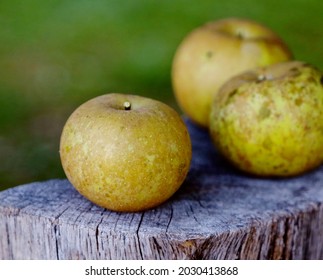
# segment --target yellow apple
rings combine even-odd
[[[225,82],[234,75],[252,68],[264,66],[292,59],[291,51],[279,36],[268,28],[256,22],[247,19],[233,18],[228,18],[208,23],[197,28],[187,35],[178,47],[173,60],[172,71],[172,81],[174,93],[178,103],[182,110],[186,114],[196,123],[204,127],[208,127],[210,108],[213,96],[223,84]]]
[[[291,61],[248,71],[233,78],[223,85],[212,105],[210,120],[210,133],[215,145],[222,154],[238,168],[249,173],[262,176],[291,176],[300,174],[318,167],[323,161],[323,73],[311,65],[297,61]]]
[[[134,95],[118,94],[111,93],[94,98],[86,102],[76,109],[67,120],[62,132],[60,144],[60,153],[62,165],[67,177],[75,188],[85,197],[98,205],[111,210],[120,211],[140,211],[157,206],[171,197],[180,187],[188,172],[192,154],[190,137],[183,121],[177,112],[164,103],[151,99]]]

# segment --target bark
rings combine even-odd
[[[258,178],[246,175],[236,170],[221,157],[211,143],[208,133],[187,122],[192,140],[193,148],[193,157],[190,171],[182,187],[172,198],[162,205],[149,211],[134,213],[121,213],[109,211],[95,205],[83,197],[64,179],[56,179],[23,185],[0,192],[0,259],[232,259],[323,259],[323,167],[298,177],[281,179]]]

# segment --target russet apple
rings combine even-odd
[[[264,66],[284,61],[291,60],[292,56],[291,52],[287,46],[279,36],[268,28],[254,21],[238,18],[229,18],[207,23],[197,28],[187,35],[181,43],[178,48],[173,59],[172,72],[172,81],[174,93],[177,101],[183,112],[187,115],[196,123],[204,127],[208,127],[210,108],[214,94],[216,94],[218,90],[228,79],[237,74],[252,68]]]
[[[60,154],[62,165],[67,177],[75,188],[84,196],[96,204],[105,208],[116,211],[140,211],[157,206],[171,197],[180,187],[188,172],[192,154],[190,137],[183,121],[177,112],[167,105],[159,101],[134,95],[118,94],[111,93],[96,97],[86,102],[76,109],[67,120],[62,132],[60,144]]]
[[[222,86],[212,105],[210,120],[210,131],[214,144],[222,154],[238,168],[251,174],[263,176],[291,176],[298,175],[318,167],[323,161],[323,73],[309,64],[297,61],[290,61],[248,71],[234,77]]]

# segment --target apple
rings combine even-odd
[[[139,211],[155,207],[169,199],[180,187],[188,172],[192,155],[190,136],[182,119],[176,111],[162,102],[148,98],[134,95],[112,93],[96,97],[86,102],[76,109],[68,119],[63,129],[60,142],[60,154],[62,165],[67,177],[74,187],[85,197],[99,206],[116,211],[125,211],[130,212]]]
[[[300,61],[290,61],[269,66],[257,68],[243,73],[232,78],[222,86],[212,105],[210,117],[210,134],[215,145],[222,154],[238,168],[251,174],[262,176],[272,176],[276,177],[295,176],[316,168],[323,163],[323,73],[311,65]]]
[[[173,60],[171,77],[174,93],[179,106],[186,115],[197,124],[207,128],[209,119],[210,109],[213,97],[221,86],[231,77],[249,69],[273,64],[280,62],[287,61],[292,59],[292,54],[288,47],[278,35],[268,28],[252,20],[237,18],[229,18],[207,23],[197,28],[186,36],[177,49]]]

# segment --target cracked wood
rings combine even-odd
[[[207,132],[199,129],[187,121],[192,140],[193,150],[192,164],[188,176],[180,190],[167,202],[152,210],[136,213],[120,213],[108,211],[93,204],[84,198],[65,180],[56,179],[43,182],[37,182],[9,189],[0,193],[0,259],[323,259],[323,167],[299,177],[284,179],[267,179],[251,177],[236,170],[219,155],[213,146]]]

